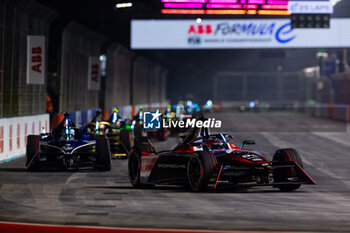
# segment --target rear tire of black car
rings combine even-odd
[[[299,166],[303,168],[303,163],[301,158],[297,151],[294,149],[289,148],[287,149],[280,149],[276,151],[273,157],[273,163],[276,164],[282,165],[284,164],[288,164],[293,161],[297,163]],[[274,181],[277,182],[288,182],[288,177],[292,177],[297,175],[297,171],[296,169],[292,167],[293,168],[281,168],[275,169],[273,173]],[[293,191],[297,189],[302,185],[298,184],[284,184],[282,185],[276,185],[275,187],[279,188],[280,190],[284,192],[288,192]]]
[[[193,154],[189,160],[188,164],[187,165],[187,176],[189,184],[193,192],[194,191],[205,191],[207,188],[212,173],[216,166],[216,161],[214,156],[211,152],[207,151],[198,151]]]
[[[130,152],[129,158],[128,161],[128,172],[130,181],[133,187],[140,187],[140,176],[141,160],[141,156],[139,151],[135,148],[133,148]]]
[[[131,185],[135,188],[142,188],[146,189],[148,188],[152,188],[155,186],[152,184],[141,184],[140,181],[141,158],[141,156],[140,149],[136,147],[131,149],[128,161],[128,173]]]
[[[102,171],[110,171],[111,169],[112,164],[111,161],[111,154],[109,141],[106,135],[99,135],[96,137],[97,143],[97,148],[98,155],[96,161],[96,169]]]
[[[26,154],[26,163],[25,161],[26,170],[31,171],[33,171],[37,169],[36,159],[36,155],[39,149],[40,136],[34,135],[28,135],[27,139]]]

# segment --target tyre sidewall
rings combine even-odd
[[[288,149],[283,149],[277,150],[274,156],[273,157],[273,162],[284,165],[282,164],[288,164],[291,162],[296,162],[299,166],[303,168],[303,164],[302,160],[300,156],[296,150],[291,148],[286,148]],[[297,175],[297,172],[295,168],[284,168],[282,169],[276,169],[273,173],[273,175],[275,182],[288,182],[288,177],[293,177]],[[287,185],[277,185],[276,187],[280,189],[282,191],[292,191],[297,189],[302,185],[298,184],[289,184],[291,185],[285,184]]]
[[[131,149],[128,161],[128,173],[130,181],[133,187],[137,187],[140,186],[140,175],[141,161],[141,157],[139,152],[136,148],[132,148],[134,149]],[[137,160],[138,166],[137,170],[137,174],[135,175],[136,174],[131,175],[131,171],[130,167],[132,162],[136,161],[134,160]]]
[[[202,191],[206,190],[208,184],[211,176],[212,172],[216,165],[216,160],[214,165],[213,160],[214,156],[209,152],[203,151],[199,151],[201,152],[197,152],[193,153],[193,154],[189,160],[187,167],[187,173],[188,181],[190,186],[193,191]],[[190,173],[190,165],[193,160],[197,160],[199,165],[200,165],[200,172],[201,176],[199,182],[195,184],[191,182]]]
[[[36,155],[39,149],[40,144],[40,136],[34,135],[28,135],[27,139],[26,154],[26,160],[25,165],[27,169],[33,168],[35,164],[34,165],[35,161],[32,161]],[[30,166],[30,167],[27,166],[31,165]]]
[[[97,147],[98,153],[97,164],[98,162],[97,169],[100,170],[107,171],[111,170],[111,154],[109,141],[106,136],[107,135],[98,135],[96,139],[97,141]]]

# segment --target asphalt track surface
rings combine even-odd
[[[213,114],[214,118],[223,120],[223,131],[233,134],[233,143],[239,145],[243,139],[256,139],[256,145],[250,147],[261,152],[271,159],[274,152],[279,148],[287,148],[292,147],[298,150],[302,157],[305,169],[317,183],[317,185],[305,185],[295,192],[284,193],[270,187],[247,189],[239,188],[202,193],[194,193],[181,187],[171,186],[157,186],[153,189],[132,189],[127,174],[127,160],[113,160],[113,167],[111,172],[99,172],[91,170],[84,170],[77,172],[58,172],[54,171],[28,172],[24,171],[24,158],[0,165],[0,221],[71,225],[150,228],[268,231],[350,232],[350,134],[346,129],[346,124],[325,119],[318,119],[294,113],[242,113],[224,112]],[[155,143],[158,149],[172,148],[178,140],[171,137],[167,142]]]

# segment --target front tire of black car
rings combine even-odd
[[[303,168],[303,163],[301,158],[297,151],[294,149],[289,149],[291,148],[287,149],[280,149],[276,151],[273,157],[273,163],[281,165],[285,164],[289,164],[291,162],[296,162],[299,166]],[[275,183],[276,182],[288,182],[288,178],[290,177],[294,177],[298,174],[297,173],[295,168],[279,168],[274,170],[273,175]],[[284,192],[288,192],[296,190],[302,186],[299,184],[287,184],[283,185],[277,185],[275,186]]]
[[[37,169],[37,167],[35,163],[36,158],[35,157],[39,149],[40,143],[39,145],[40,140],[40,136],[34,135],[30,135],[27,137],[26,156],[26,163],[25,161],[26,170],[31,171],[33,171]]]
[[[214,157],[211,152],[207,151],[198,151],[193,154],[189,160],[188,164],[187,165],[187,175],[189,184],[193,192],[194,191],[204,191],[206,190],[213,170],[216,166],[216,161]]]
[[[104,135],[98,135],[96,139],[97,141],[97,150],[99,154],[97,158],[97,160],[96,169],[102,171],[110,171],[111,169],[112,164],[111,161],[111,155],[110,146],[108,138]]]

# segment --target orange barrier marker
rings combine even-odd
[[[110,115],[109,110],[110,109],[106,108],[102,111],[103,117],[105,120],[108,120]]]
[[[334,108],[333,104],[329,104],[328,107],[328,117],[331,119],[333,119],[334,115]]]
[[[64,119],[64,115],[61,113],[52,113],[52,116],[50,124],[50,130],[57,127],[62,120]]]

